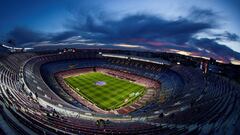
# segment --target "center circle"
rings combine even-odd
[[[98,86],[102,86],[106,85],[106,82],[102,81],[97,81],[95,84]]]

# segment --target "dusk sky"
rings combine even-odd
[[[14,39],[17,47],[71,46],[82,47],[95,46],[99,48],[106,47],[142,50],[164,51],[194,56],[212,57],[220,61],[236,63],[240,62],[240,30],[239,26],[240,22],[240,0],[0,0],[0,40]]]

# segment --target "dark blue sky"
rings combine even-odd
[[[88,0],[0,0],[0,39],[15,39],[17,46],[27,47],[48,46],[74,45],[78,47],[87,46],[95,46],[102,47],[106,46],[136,49],[146,49],[150,50],[174,52],[189,55],[196,56],[213,57],[219,60],[237,62],[240,60],[240,38],[239,40],[240,31],[239,27],[240,17],[239,13],[240,9],[240,4],[238,0],[168,0],[100,0]]]
[[[57,29],[61,29],[62,25],[67,13],[66,8],[64,2],[57,2],[57,0],[6,0],[2,0],[0,3],[0,10],[1,8],[0,16],[2,21],[0,23],[1,28],[1,32],[5,33],[8,32],[16,27],[27,27],[36,30],[41,30],[50,32],[51,31],[62,31]]]

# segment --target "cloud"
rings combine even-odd
[[[15,28],[7,34],[7,38],[10,39],[16,40],[15,41],[17,46],[18,45],[19,45],[30,42],[39,42],[44,40],[48,40],[47,39],[46,35],[40,32],[37,32],[27,28],[23,27],[17,27]]]
[[[239,36],[235,33],[230,33],[232,32],[224,31],[226,32],[218,33],[211,33],[212,38],[213,37],[215,37],[216,40],[223,41],[237,41],[235,42],[239,41],[240,41],[240,40]]]
[[[66,31],[64,32],[52,34],[50,34],[48,35],[52,38],[49,40],[57,42],[68,39],[69,38],[73,37],[77,35],[78,35],[78,33],[73,31]]]
[[[33,30],[21,28],[17,28],[10,32],[10,37],[15,38],[18,43],[21,44],[28,42],[32,42],[43,41],[47,40],[56,42],[64,40],[73,36],[81,35],[83,38],[95,40],[97,42],[112,43],[121,42],[126,43],[135,39],[145,39],[150,40],[154,42],[167,42],[181,45],[185,43],[194,35],[199,32],[209,29],[213,28],[214,24],[207,22],[197,22],[193,21],[194,17],[205,16],[214,16],[214,13],[210,10],[202,10],[195,8],[192,9],[191,14],[185,18],[180,18],[176,20],[168,20],[164,19],[159,16],[146,14],[139,14],[127,15],[119,19],[115,19],[107,17],[106,13],[101,8],[95,11],[89,9],[90,8],[84,8],[79,9],[72,8],[80,11],[74,15],[74,19],[68,21],[68,24],[64,25],[69,29],[65,32],[50,34],[42,33],[33,31]],[[91,4],[92,7],[98,7],[99,4]],[[83,0],[82,5],[87,4]],[[71,11],[69,12],[75,13],[75,11]]]
[[[202,49],[206,51],[207,49],[208,53],[210,53],[217,56],[225,57],[225,60],[233,58],[240,59],[240,53],[237,52],[222,44],[217,43],[216,40],[212,39],[204,38],[200,38],[202,39],[191,39],[191,41],[189,41],[189,44],[198,48]]]
[[[166,20],[162,18],[156,16],[150,15],[138,14],[136,15],[130,15],[123,18],[119,20],[99,20],[98,18],[94,18],[90,16],[88,16],[84,24],[80,23],[79,26],[73,25],[73,30],[82,32],[91,33],[93,37],[90,36],[85,38],[98,38],[108,40],[127,40],[135,38],[143,38],[168,41],[181,44],[187,41],[193,35],[200,31],[212,28],[212,24],[199,22],[193,22],[186,19],[181,19],[172,21],[170,20]]]
[[[189,9],[191,10],[190,11],[188,16],[186,17],[189,19],[195,22],[206,22],[210,23],[210,22],[216,25],[218,22],[215,20],[219,20],[220,16],[218,13],[213,11],[214,10],[208,9],[202,9],[197,7],[193,7]]]
[[[225,31],[222,35],[222,37],[230,41],[239,41],[239,39],[240,39],[238,35],[234,33],[232,33]]]
[[[156,15],[142,14],[127,15],[121,18],[115,19],[104,17],[104,14],[88,14],[84,12],[80,16],[75,18],[66,25],[68,31],[57,33],[46,33],[38,32],[22,27],[17,27],[8,34],[9,37],[15,39],[20,46],[29,47],[33,46],[37,47],[56,46],[72,46],[80,47],[87,46],[106,46],[114,48],[119,47],[135,49],[165,50],[181,50],[189,52],[193,54],[223,59],[226,60],[233,59],[240,59],[239,53],[234,51],[225,45],[218,42],[220,40],[239,41],[239,36],[234,33],[226,32],[214,35],[216,38],[211,38],[195,37],[194,35],[216,28],[217,24],[213,21],[208,21],[213,19],[218,16],[211,10],[206,10],[193,8],[188,16],[179,18],[175,20],[168,20]]]

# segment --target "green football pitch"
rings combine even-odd
[[[81,74],[77,76],[72,76],[64,79],[65,82],[80,95],[94,104],[100,108],[104,110],[113,110],[121,107],[131,103],[135,100],[142,96],[144,93],[146,88],[145,87],[131,82],[127,80],[121,79],[114,77],[98,72],[89,72],[87,73]]]

